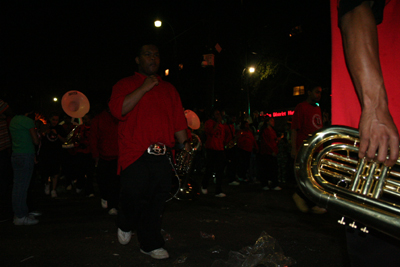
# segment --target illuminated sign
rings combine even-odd
[[[292,116],[294,114],[294,110],[289,110],[287,111],[281,111],[277,112],[267,113],[260,112],[260,116],[267,116],[275,118],[275,117],[279,117]]]

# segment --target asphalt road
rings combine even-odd
[[[346,251],[344,229],[337,222],[339,216],[330,212],[324,215],[304,214],[297,210],[291,198],[294,191],[294,184],[282,184],[283,191],[262,191],[259,184],[245,184],[231,187],[225,184],[226,198],[217,198],[213,195],[200,195],[193,200],[172,200],[168,202],[163,218],[163,231],[166,242],[165,247],[171,255],[169,260],[156,260],[139,252],[139,247],[135,237],[125,246],[119,244],[116,233],[115,216],[108,215],[107,211],[101,208],[99,195],[89,198],[60,190],[58,198],[52,199],[40,191],[37,198],[37,208],[44,214],[39,217],[39,224],[32,226],[14,226],[11,219],[0,222],[0,266],[167,266],[196,267],[241,266],[243,260],[251,260],[250,256],[238,253],[244,249],[253,247],[260,236],[264,237],[257,244],[265,248],[263,254],[259,254],[260,258],[278,263],[264,266],[285,266],[285,262],[291,266],[311,267],[316,266],[350,266]],[[194,176],[195,181],[199,181],[201,177]],[[213,185],[208,192],[213,193]]]

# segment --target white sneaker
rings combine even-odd
[[[117,209],[113,208],[109,210],[108,213],[110,215],[117,215],[118,213]]]
[[[201,190],[202,194],[208,194],[208,190],[207,189],[203,189],[201,186]]]
[[[279,186],[277,186],[272,189],[272,190],[279,191],[283,189]]]
[[[234,181],[228,184],[231,185],[236,186],[241,184],[237,181]]]
[[[50,193],[50,184],[45,184],[45,188],[44,191],[46,195],[49,195]]]
[[[265,186],[261,189],[266,191],[269,190],[271,189],[267,186]]]
[[[15,217],[14,220],[14,225],[34,225],[38,223],[39,221],[32,216],[26,216],[21,218]]]
[[[52,190],[51,192],[51,196],[52,198],[56,198],[57,196],[56,190]]]
[[[118,234],[117,232],[118,238],[118,240],[120,244],[125,245],[129,243],[131,239],[132,233],[131,231],[127,232],[122,231],[119,227],[118,229]]]
[[[142,253],[150,256],[155,259],[165,259],[169,258],[169,255],[167,251],[163,248],[159,248],[149,252],[146,252],[141,249],[140,250]]]
[[[215,197],[221,197],[219,198],[226,197],[226,194],[225,194],[221,192],[221,193],[215,195]]]
[[[108,205],[108,204],[107,200],[101,199],[101,204],[102,208],[107,209]]]

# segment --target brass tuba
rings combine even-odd
[[[308,140],[304,141],[298,153],[295,164],[295,171],[298,184],[305,195],[320,206],[337,212],[355,221],[348,225],[357,229],[356,221],[365,225],[360,231],[368,232],[367,226],[373,228],[391,236],[400,239],[400,159],[398,159],[396,165],[390,168],[381,163],[358,158],[359,134],[357,130],[349,127],[341,126],[333,126],[321,130],[311,135]],[[345,224],[343,217],[338,223]]]
[[[72,118],[82,118],[85,114],[89,112],[90,108],[90,104],[86,96],[82,93],[78,91],[69,91],[63,95],[61,102],[62,108],[66,114]],[[76,147],[78,145],[80,137],[75,135],[75,132],[78,126],[75,126],[72,130],[67,136],[66,141],[62,146],[63,148],[67,149]]]

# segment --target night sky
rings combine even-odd
[[[3,3],[1,30],[2,34],[1,51],[1,97],[7,101],[21,94],[27,94],[40,103],[41,108],[49,109],[52,97],[61,98],[64,93],[70,90],[78,90],[87,95],[92,105],[109,97],[113,86],[119,79],[133,74],[135,70],[134,57],[138,40],[152,36],[156,38],[160,47],[162,64],[160,71],[167,67],[173,69],[175,60],[184,65],[178,76],[176,72],[165,78],[176,86],[181,95],[184,106],[188,108],[199,108],[208,107],[211,102],[210,92],[213,83],[215,96],[222,107],[230,109],[243,107],[243,95],[240,95],[242,72],[246,65],[255,64],[263,57],[275,49],[277,55],[292,52],[290,58],[294,60],[310,61],[309,66],[301,66],[307,79],[311,78],[325,87],[329,87],[330,55],[329,1],[312,0],[296,1],[264,1],[258,0],[206,1],[133,1],[129,4],[121,4],[117,1],[102,4],[97,1],[58,1],[54,3],[41,5],[26,1]],[[202,55],[210,52],[215,54],[214,80],[210,68],[201,68]],[[302,24],[302,35],[295,41],[289,40],[289,35],[294,27]],[[161,28],[155,28],[153,22],[157,18],[166,21]],[[254,105],[261,109],[263,104],[256,101],[258,97],[254,95]],[[217,43],[221,46],[222,50],[219,54],[214,48]],[[298,54],[293,55],[293,43],[299,50]],[[294,104],[281,102],[279,105],[287,107]],[[268,85],[261,85],[259,93],[266,89]],[[176,59],[174,57],[175,40],[177,52]],[[292,84],[288,83],[286,86],[290,91]]]

